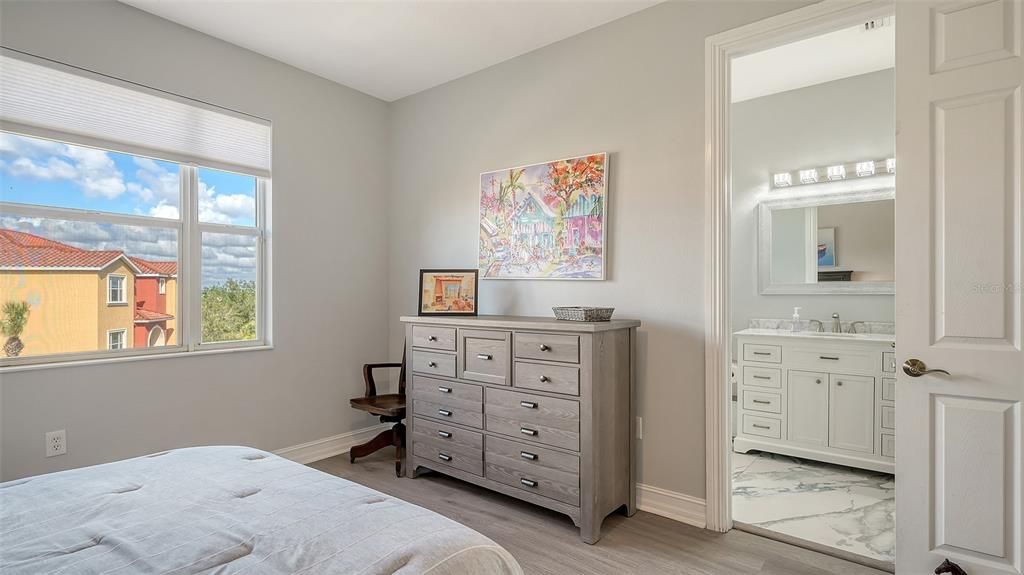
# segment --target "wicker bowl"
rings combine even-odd
[[[560,306],[551,308],[557,320],[591,322],[606,321],[610,321],[615,308],[607,307]]]

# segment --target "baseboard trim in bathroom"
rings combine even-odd
[[[895,573],[895,567],[894,563],[871,558],[837,548],[795,537],[751,524],[735,521],[733,525],[735,529],[763,537],[831,556],[886,572]]]

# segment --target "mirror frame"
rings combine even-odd
[[[758,205],[758,274],[759,294],[764,295],[839,294],[852,295],[895,295],[895,282],[860,282],[850,281],[807,283],[771,283],[772,239],[772,210],[802,208],[895,199],[895,186],[892,180],[883,186],[876,180],[870,188],[852,189],[844,187],[843,191],[827,191],[841,182],[832,182],[813,185],[801,186],[792,194],[761,201]],[[771,193],[786,193],[784,189],[773,189]]]

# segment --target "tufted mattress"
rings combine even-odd
[[[478,533],[443,516],[360,485],[252,448],[218,446],[180,449],[129,460],[24,479],[0,484],[0,572],[5,575],[78,574],[320,574],[522,574],[522,570],[507,551]]]

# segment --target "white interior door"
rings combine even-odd
[[[1022,0],[951,2],[912,1],[896,3],[897,41],[897,245],[896,300],[898,380],[896,388],[897,526],[897,573],[929,574],[947,557],[972,575],[1022,573],[1022,441],[1021,402],[1024,397],[1024,353],[1022,349],[1022,162]],[[949,370],[950,376],[934,373],[912,377],[903,371],[903,363],[912,358],[921,359],[928,368]]]

